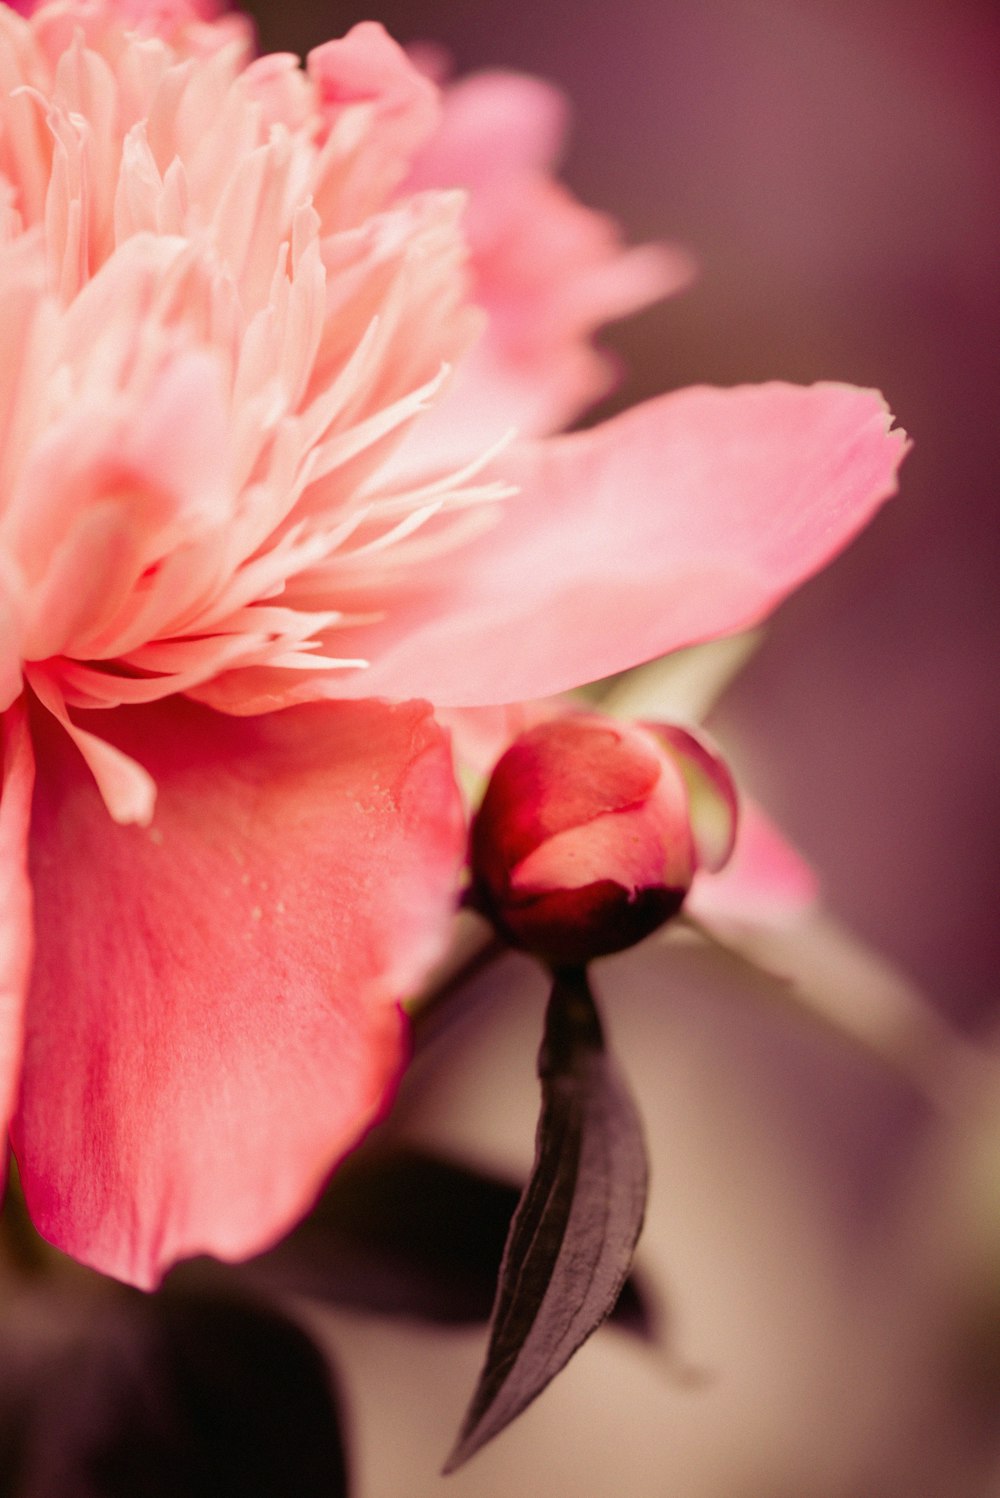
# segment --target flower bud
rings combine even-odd
[[[698,868],[719,869],[732,851],[736,820],[736,799],[732,779],[718,754],[690,731],[666,725],[642,725],[582,713],[544,722],[520,735],[497,763],[471,831],[472,906],[486,916],[509,943],[532,952],[554,967],[575,966],[635,944],[678,912]]]

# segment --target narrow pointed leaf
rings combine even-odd
[[[445,1324],[485,1323],[490,1317],[506,1236],[520,1195],[518,1187],[508,1181],[405,1145],[357,1152],[337,1171],[315,1210],[291,1235],[247,1267],[255,1280],[272,1289],[306,1295],[354,1309]],[[642,1285],[632,1277],[626,1283],[610,1316],[622,1329],[650,1341],[658,1334],[657,1318]]]
[[[554,982],[539,1061],[542,1099],[533,1172],[513,1218],[504,1254],[485,1365],[446,1471],[455,1470],[526,1408],[612,1310],[625,1283],[643,1218],[647,1183],[647,1163],[641,1125],[629,1092],[604,1044],[599,1017],[584,972],[559,972]]]

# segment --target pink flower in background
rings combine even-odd
[[[461,79],[444,89],[442,125],[418,154],[407,180],[408,188],[462,186],[471,192],[463,221],[470,248],[473,296],[489,313],[489,335],[477,342],[457,373],[455,394],[421,427],[420,438],[426,445],[452,442],[462,452],[477,439],[486,443],[508,424],[524,436],[547,435],[568,425],[613,385],[617,371],[611,357],[592,346],[592,330],[681,288],[693,277],[693,263],[679,250],[658,245],[625,248],[614,222],[579,203],[552,174],[566,134],[568,108],[560,92],[540,79],[494,71]]]
[[[309,56],[251,58],[244,23],[175,3],[54,0],[25,17],[0,9],[0,282],[7,352],[0,375],[0,686],[5,770],[0,816],[2,1086],[28,1203],[45,1236],[96,1267],[148,1286],[176,1258],[202,1250],[238,1259],[273,1241],[308,1205],[328,1169],[360,1136],[389,1098],[405,1054],[398,1000],[417,984],[446,935],[463,835],[446,737],[423,702],[466,707],[541,696],[755,621],[847,541],[891,491],[903,447],[876,395],[839,386],[682,391],[577,436],[546,438],[600,392],[607,374],[588,344],[595,324],[667,287],[675,263],[659,252],[624,252],[608,228],[549,181],[543,104],[481,173],[461,167],[491,89],[497,117],[536,85],[496,78],[440,95],[377,25],[367,23]]]

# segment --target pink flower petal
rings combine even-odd
[[[22,653],[23,626],[18,583],[14,579],[12,565],[8,568],[9,576],[5,579],[3,562],[0,560],[0,714],[10,707],[21,694],[23,684]]]
[[[757,804],[743,797],[740,804],[740,816],[734,852],[726,867],[718,874],[704,873],[697,875],[686,905],[691,913],[709,924],[782,926],[793,922],[815,904],[820,886],[814,872]]]
[[[547,81],[530,75],[493,69],[450,82],[442,95],[443,112],[438,130],[423,147],[412,166],[408,183],[414,190],[443,185],[476,185],[493,182],[502,183],[516,173],[552,170],[563,150],[569,122],[569,105],[562,91]],[[493,198],[489,195],[470,205],[474,227],[482,215],[493,217]]]
[[[691,830],[696,849],[698,867],[715,872],[720,870],[732,856],[738,831],[739,813],[738,794],[728,765],[704,732],[697,733],[674,724],[646,722],[643,726],[666,745],[685,782]]]
[[[656,244],[626,249],[614,221],[577,201],[552,175],[565,133],[568,111],[561,92],[539,79],[495,70],[464,78],[444,89],[441,125],[414,159],[406,190],[460,186],[470,193],[463,224],[468,237],[474,298],[489,314],[486,334],[457,370],[454,384],[439,407],[412,433],[400,456],[400,466],[416,469],[426,461],[461,462],[490,446],[511,427],[523,437],[545,436],[564,427],[615,384],[616,364],[592,345],[592,336],[601,326],[680,289],[693,275],[691,258],[676,248]]]
[[[324,192],[319,193],[317,207],[324,218],[330,205],[326,194],[335,195],[337,220],[342,224],[361,221],[365,215],[380,206],[387,192],[396,187],[408,170],[413,155],[433,131],[439,119],[438,90],[414,67],[404,52],[379,23],[368,21],[355,25],[345,36],[325,43],[309,52],[306,71],[316,88],[317,100],[325,128],[333,139],[338,168]],[[358,109],[368,110],[378,123],[349,167],[344,164],[356,149]],[[343,136],[342,155],[336,138],[339,129]]]
[[[563,703],[531,703],[526,702],[470,708],[441,709],[436,716],[450,731],[456,762],[465,774],[478,778],[487,776],[499,758],[517,736],[537,723],[568,709]],[[569,704],[576,709],[579,704]]]
[[[28,672],[28,680],[38,700],[52,715],[72,740],[94,778],[109,814],[120,824],[137,823],[146,827],[151,822],[156,798],[156,782],[142,766],[99,735],[82,728],[71,720],[57,685],[50,680],[42,668]]]
[[[0,786],[0,1103],[4,1120],[10,1117],[16,1096],[21,1057],[24,1001],[32,954],[32,898],[27,867],[27,851],[34,764],[22,698],[0,718],[0,745],[2,749],[2,782]]]
[[[349,600],[351,609],[384,609],[380,623],[337,632],[338,648],[373,665],[344,686],[359,694],[424,695],[441,705],[478,705],[546,696],[631,666],[681,646],[747,628],[844,546],[894,489],[905,446],[877,393],[829,383],[806,388],[774,383],[728,390],[694,387],[649,402],[590,431],[528,446],[502,460],[504,474],[522,482],[522,493],[502,503],[495,525],[470,545],[423,560],[419,575],[366,600],[363,590]]]
[[[388,1100],[404,1058],[405,1034],[398,1005],[440,953],[464,841],[447,741],[423,704],[317,704],[255,719],[233,719],[176,699],[166,704],[88,715],[96,730],[148,767],[158,783],[156,819],[148,829],[114,826],[82,761],[53,720],[39,712],[34,728],[42,767],[33,828],[32,876],[40,914],[15,1147],[33,1220],[54,1244],[106,1272],[149,1287],[175,1259],[206,1250],[227,1260],[245,1257],[273,1242],[307,1207],[329,1169],[361,1136]]]

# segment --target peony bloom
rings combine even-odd
[[[326,1173],[386,1104],[405,1055],[400,1005],[444,941],[464,837],[446,736],[427,707],[502,703],[548,694],[756,620],[849,539],[891,491],[903,448],[877,395],[839,386],[680,391],[579,436],[546,438],[602,385],[587,337],[598,320],[665,287],[670,259],[626,256],[606,226],[551,187],[530,120],[484,173],[448,171],[477,115],[451,105],[374,23],[309,55],[252,58],[245,24],[179,0],[51,0],[24,15],[0,6],[0,285],[6,332],[0,384],[0,689],[4,774],[0,812],[0,1084],[28,1203],[38,1228],[58,1246],[106,1272],[150,1286],[175,1258],[201,1251],[238,1259],[272,1242],[308,1205]],[[530,223],[512,217],[511,182],[537,185]],[[523,273],[534,228],[549,249],[535,281]]]
[[[679,911],[699,869],[720,870],[733,852],[737,820],[736,790],[724,762],[704,740],[676,726],[628,724],[595,714],[572,714],[543,722],[520,735],[498,761],[471,829],[471,902],[511,944],[529,950],[553,966],[575,966],[634,945]]]

